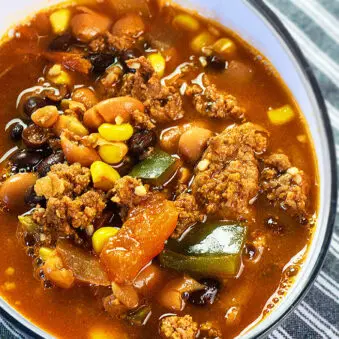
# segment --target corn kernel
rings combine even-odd
[[[198,31],[200,27],[199,21],[197,20],[193,17],[187,14],[180,14],[175,16],[172,22],[173,26],[187,31],[194,32]]]
[[[134,131],[132,126],[128,123],[117,125],[112,124],[108,123],[103,123],[98,129],[100,136],[105,139],[109,141],[125,141],[129,139],[130,139],[133,134]]]
[[[14,275],[15,271],[16,270],[12,267],[8,267],[5,271],[5,274],[9,276],[10,276]]]
[[[111,227],[102,227],[95,231],[92,237],[92,241],[93,249],[94,249],[96,253],[100,253],[105,245],[109,239],[117,234],[119,230],[119,228]]]
[[[136,195],[141,197],[146,196],[147,192],[146,188],[142,185],[138,186],[135,187],[135,192],[134,192]]]
[[[44,261],[46,261],[48,258],[49,257],[55,253],[55,251],[53,249],[45,247],[41,247],[39,250],[39,254],[40,258]]]
[[[54,12],[50,15],[50,22],[54,33],[57,34],[62,34],[68,29],[70,21],[71,15],[71,11],[68,9],[61,9]]]
[[[163,56],[159,53],[152,53],[147,56],[147,58],[150,62],[153,68],[159,77],[162,77],[164,74],[166,66],[166,62]]]
[[[110,144],[99,146],[99,151],[98,151],[100,156],[103,161],[109,164],[115,164],[120,162],[128,152],[128,148],[125,144],[121,143],[114,143]]]
[[[48,80],[54,83],[54,84],[65,85],[70,85],[72,82],[72,80],[69,74],[62,69],[61,65],[57,64],[56,64],[49,69],[47,76]]]
[[[290,105],[286,105],[276,109],[271,109],[267,112],[270,122],[275,125],[282,125],[287,123],[291,121],[295,116],[295,114],[293,110]]]
[[[215,42],[216,38],[210,33],[208,31],[204,31],[195,37],[191,42],[191,46],[192,50],[196,53],[201,53],[203,48],[211,45]]]
[[[110,327],[109,329],[101,328],[94,328],[90,330],[88,337],[88,339],[129,339],[128,335],[123,332],[120,328],[114,328]]]
[[[116,180],[117,180],[121,177],[117,171],[107,164],[101,161],[96,161],[91,165],[90,170],[92,179],[94,187],[102,190],[107,191],[113,187]]]
[[[225,57],[229,57],[235,54],[237,48],[235,44],[231,39],[225,38],[221,38],[215,42],[213,46],[213,50],[218,54]]]

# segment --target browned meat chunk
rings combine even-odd
[[[251,200],[255,198],[258,192],[259,186],[259,179],[258,162],[256,158],[256,154],[261,154],[266,151],[267,143],[267,133],[259,126],[249,123],[244,124],[227,128],[220,134],[210,140],[209,145],[197,167],[196,172],[196,176],[193,182],[192,187],[193,194],[196,198],[197,202],[203,206],[208,214],[217,214],[223,217],[231,217],[241,219],[249,217]]]
[[[203,80],[204,89],[196,84],[188,87],[185,93],[189,96],[193,96],[193,103],[196,109],[201,115],[213,118],[227,118],[235,120],[241,120],[244,116],[244,109],[240,107],[236,98],[231,95],[218,90],[216,86],[210,82],[206,76],[204,75]]]
[[[292,216],[296,216],[300,218],[300,221],[304,222],[306,217],[307,198],[309,191],[309,185],[305,173],[301,170],[292,166],[287,156],[283,154],[274,154],[266,159],[265,164],[267,167],[262,171],[261,178],[261,186],[266,195],[267,199],[276,205],[280,205],[285,210]]]
[[[45,177],[38,179],[35,185],[35,191],[38,196],[43,196],[48,199],[52,197],[60,197],[67,196],[71,197],[74,195],[79,195],[85,191],[88,187],[90,183],[90,172],[88,168],[83,167],[78,163],[71,165],[63,164],[59,163],[51,167],[51,171]]]
[[[74,234],[74,228],[89,229],[93,224],[95,219],[100,216],[106,205],[104,196],[102,193],[92,190],[90,190],[85,193],[73,199],[68,196],[64,196],[61,198],[53,198],[48,199],[46,208],[38,208],[33,214],[33,220],[47,229],[52,232],[56,231],[60,235],[70,235]]]
[[[148,197],[148,193],[146,187],[142,183],[140,179],[133,178],[129,176],[125,176],[120,179],[116,181],[114,188],[111,190],[112,196],[111,200],[119,205],[131,208],[137,205]]]
[[[171,236],[173,238],[179,238],[186,229],[190,226],[198,222],[203,221],[204,215],[200,211],[196,202],[195,197],[188,193],[182,193],[177,197],[175,201],[175,205],[179,212],[178,220],[176,228],[174,232]]]
[[[161,320],[160,329],[160,333],[163,338],[170,339],[193,339],[196,337],[198,330],[198,324],[194,321],[190,315],[185,315],[184,317],[174,316],[170,316],[166,317]]]
[[[119,96],[128,95],[136,98],[144,103],[146,111],[148,112],[151,118],[158,122],[163,122],[180,119],[185,115],[182,106],[182,100],[179,92],[175,87],[162,85],[158,76],[149,62],[144,56],[136,59],[131,59],[126,62],[128,67],[131,69],[135,69],[135,73],[129,73],[124,76],[122,85]]]

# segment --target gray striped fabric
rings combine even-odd
[[[335,135],[337,154],[339,159],[339,26],[339,0],[265,0],[266,4],[279,16],[307,57],[313,69],[325,97]],[[269,339],[301,338],[339,338],[339,218],[338,215],[331,246],[323,267],[312,288],[294,312],[278,327],[269,335]],[[21,338],[25,337],[10,324],[0,317],[0,338]]]

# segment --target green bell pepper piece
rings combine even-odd
[[[181,241],[169,240],[164,251],[160,254],[160,262],[165,267],[180,271],[208,276],[224,277],[235,276],[238,272],[240,266],[242,250],[246,239],[247,227],[242,225],[228,224],[224,222],[220,223],[196,224]]]
[[[135,166],[133,168],[129,175],[135,177],[146,180],[152,181],[158,184],[162,181],[166,181],[160,179],[167,177],[166,174],[168,172],[173,168],[175,169],[173,165],[176,163],[176,159],[172,157],[167,153],[163,151],[159,150],[155,150],[150,156]]]

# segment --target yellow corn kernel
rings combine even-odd
[[[101,161],[96,161],[90,166],[90,171],[94,187],[106,191],[110,190],[114,185],[115,181],[119,179],[120,177],[119,173],[117,171],[107,164]]]
[[[187,14],[180,14],[175,16],[172,22],[173,26],[187,31],[194,32],[198,31],[200,27],[199,21],[197,20],[193,17]]]
[[[117,125],[112,124],[108,123],[103,123],[98,129],[100,136],[105,139],[109,141],[125,141],[129,139],[130,139],[133,134],[134,131],[132,126],[128,123]]]
[[[92,241],[93,249],[94,249],[96,253],[100,253],[105,245],[109,239],[117,234],[119,230],[119,228],[111,227],[102,227],[95,231],[92,237]]]
[[[47,79],[55,84],[64,85],[70,85],[72,82],[72,80],[69,74],[62,69],[61,65],[57,64],[56,64],[50,68],[47,75]]]
[[[108,144],[100,146],[99,147],[99,151],[98,151],[100,156],[103,161],[109,164],[115,164],[120,162],[128,152],[128,147],[123,143],[111,143],[113,144]]]
[[[192,50],[196,53],[201,53],[202,49],[211,45],[215,42],[216,38],[209,32],[208,31],[204,31],[195,37],[191,42],[191,46]]]
[[[94,328],[90,330],[88,337],[88,339],[128,339],[128,335],[118,328],[114,328],[110,327],[109,329],[101,328]]]
[[[147,56],[147,58],[150,62],[153,68],[159,77],[161,77],[165,74],[164,73],[166,66],[166,62],[164,57],[159,53],[152,53]]]
[[[44,261],[46,261],[48,257],[49,257],[55,253],[55,251],[53,249],[45,247],[41,247],[39,250],[39,257]]]
[[[222,55],[220,56],[228,57],[233,56],[236,51],[237,48],[235,44],[231,39],[226,38],[222,38],[218,40],[213,44],[213,49],[216,53]]]
[[[54,12],[50,15],[50,22],[54,33],[57,34],[62,34],[68,29],[71,17],[71,11],[68,9],[61,9]]]
[[[275,125],[282,125],[287,123],[291,121],[295,116],[295,114],[293,110],[290,105],[285,105],[281,107],[276,109],[271,109],[267,112],[270,122]]]

